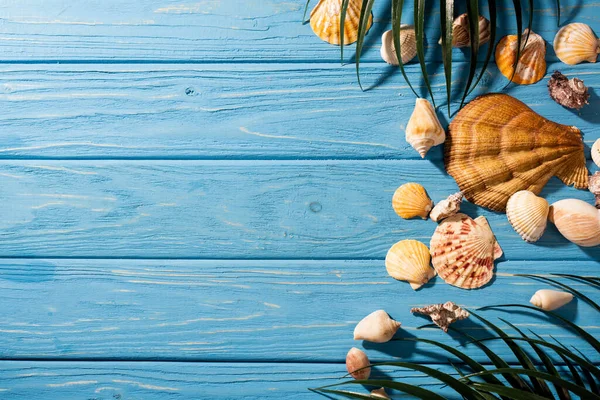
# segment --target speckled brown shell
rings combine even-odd
[[[588,175],[581,133],[577,128],[558,124],[543,118],[517,99],[505,94],[488,94],[473,100],[458,113],[450,125],[445,144],[445,164],[447,172],[454,177],[461,191],[468,200],[478,205],[497,211],[505,211],[507,201],[516,191],[525,190],[538,194],[552,176],[556,176],[566,184],[581,189],[586,189],[588,185]]]
[[[493,277],[494,261],[502,255],[502,251],[485,217],[481,216],[474,220],[461,212],[444,220],[436,229],[431,240],[430,248],[433,266],[440,277],[446,282],[454,286],[466,289],[478,288],[486,284]]]
[[[319,38],[331,44],[340,45],[340,19],[342,0],[320,0],[311,13],[310,20],[310,24],[313,31]],[[362,4],[362,0],[349,0],[344,26],[344,44],[347,45],[356,42],[358,34],[358,29]],[[372,15],[369,16],[367,31],[372,24]]]

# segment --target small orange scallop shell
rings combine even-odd
[[[571,23],[560,29],[555,36],[553,45],[557,56],[564,63],[572,65],[585,61],[595,63],[600,52],[600,39],[597,38],[592,30],[588,25],[581,23]]]
[[[489,282],[493,275],[494,261],[503,254],[485,217],[481,216],[474,220],[464,214],[459,213],[442,221],[435,231],[430,244],[433,265],[439,276],[451,285],[466,289],[478,288]]]
[[[546,72],[546,63],[545,59],[546,45],[542,37],[532,32],[530,32],[526,45],[527,29],[523,32],[522,39],[522,47],[519,61],[513,77],[514,67],[513,69],[517,54],[517,35],[509,35],[502,38],[498,43],[495,53],[496,64],[501,73],[507,78],[518,84],[532,84],[537,82],[543,78]]]
[[[398,188],[395,192],[392,201],[392,205],[396,213],[401,217],[405,219],[413,218],[418,216],[426,220],[433,206],[433,202],[426,193],[425,189],[422,185],[415,183],[406,183]]]
[[[313,31],[319,38],[331,44],[340,45],[340,19],[342,0],[320,0],[311,13],[310,20],[310,24]],[[362,5],[362,0],[349,0],[344,26],[344,44],[347,45],[356,42],[358,34],[358,30]],[[372,26],[372,15],[369,15],[367,30]]]

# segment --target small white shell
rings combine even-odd
[[[539,307],[544,310],[551,311],[556,309],[572,301],[573,297],[574,296],[570,293],[544,289],[538,291],[531,297],[530,301],[533,305]]]
[[[445,141],[446,137],[445,132],[439,120],[433,107],[429,101],[425,99],[417,98],[414,110],[405,129],[406,141],[424,158],[431,147],[441,144]]]
[[[370,394],[373,397],[385,399],[390,399],[390,398],[385,391],[385,388],[381,387],[383,388],[372,390]]]
[[[600,139],[596,140],[591,149],[591,155],[594,162],[599,168],[600,166]]]
[[[446,199],[439,202],[431,211],[429,215],[434,222],[438,222],[444,219],[456,214],[460,209],[460,205],[463,199],[463,194],[459,192],[449,196],[447,199]]]
[[[361,350],[357,348],[353,347],[347,354],[346,359],[346,366],[347,370],[355,379],[360,380],[368,379],[371,373],[370,362],[366,354]]]
[[[354,330],[354,340],[363,340],[376,343],[384,343],[389,341],[394,335],[401,325],[400,323],[390,318],[388,314],[383,310],[377,310],[364,318],[358,323]]]
[[[561,61],[567,64],[573,65],[585,61],[595,63],[600,52],[600,40],[596,38],[595,34],[588,25],[581,23],[571,23],[561,28],[556,35],[553,43],[556,54]]]
[[[545,231],[547,224],[547,220],[549,212],[549,203],[544,199],[527,190],[523,190],[512,195],[507,202],[506,213],[509,222],[515,231],[520,235],[522,239],[530,243],[535,242],[540,239]]]
[[[416,43],[414,26],[403,25],[400,30],[400,47],[402,63],[405,64],[412,60],[416,55]],[[395,49],[393,34],[392,30],[385,31],[382,36],[382,45],[380,51],[382,59],[389,64],[398,66],[399,64]]]
[[[561,234],[570,241],[582,247],[591,247],[600,245],[600,210],[595,208],[594,206],[581,200],[575,199],[564,199],[552,204],[550,208],[549,218],[555,225]]]

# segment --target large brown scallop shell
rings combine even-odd
[[[447,172],[454,177],[461,191],[468,200],[478,205],[497,211],[505,211],[508,200],[516,191],[525,190],[538,194],[552,176],[556,176],[568,185],[573,185],[580,190],[588,187],[588,175],[581,132],[575,127],[558,124],[543,118],[517,99],[505,94],[487,94],[472,101],[459,112],[451,123],[445,144],[445,164]]]
[[[310,24],[313,31],[319,38],[331,44],[340,45],[340,21],[342,0],[320,0],[311,13],[310,20]],[[344,23],[344,44],[347,45],[356,42],[358,35],[358,29],[362,4],[362,0],[350,0],[348,6]],[[367,30],[371,27],[373,18],[370,13],[367,26]]]
[[[439,276],[451,285],[466,289],[478,288],[486,284],[493,277],[494,260],[502,256],[502,251],[485,217],[481,216],[474,220],[465,214],[459,213],[442,221],[435,231],[431,240],[430,247],[433,265]]]

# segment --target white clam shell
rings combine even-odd
[[[543,289],[537,291],[530,300],[530,303],[542,309],[547,311],[551,311],[563,306],[573,300],[573,296],[571,293],[552,290]]]
[[[600,245],[600,210],[595,208],[594,206],[581,200],[575,199],[565,199],[556,202],[551,205],[549,215],[550,222],[553,222],[561,234],[570,241],[582,247],[591,247]]]
[[[388,252],[386,256],[385,263],[386,269],[389,275],[398,280],[409,282],[410,286],[415,290],[419,288],[435,276],[435,270],[430,267],[431,256],[426,245],[416,240],[403,240],[393,245]]]
[[[416,39],[414,27],[407,25],[402,25],[400,31],[400,47],[402,62],[404,64],[409,63],[416,55]],[[382,45],[380,50],[380,54],[383,60],[389,64],[398,66],[399,64],[395,48],[392,29],[387,31],[382,34]]]
[[[441,144],[445,141],[446,137],[445,132],[437,116],[433,107],[429,101],[425,99],[417,98],[414,110],[405,129],[406,141],[424,158],[431,147]]]
[[[515,193],[509,199],[507,203],[506,214],[511,225],[518,234],[526,241],[531,243],[535,242],[541,238],[546,228],[549,211],[549,205],[546,200],[529,191],[524,190]]]
[[[557,56],[564,63],[572,65],[586,61],[594,63],[597,59],[597,57],[600,52],[600,40],[596,38],[595,34],[588,25],[581,23],[571,23],[561,28],[556,34],[553,45]]]
[[[599,168],[600,166],[600,139],[596,140],[591,149],[591,155],[594,162]]]
[[[346,367],[351,376],[358,380],[368,379],[371,373],[370,362],[366,354],[361,350],[357,348],[353,347],[347,354],[346,359]]]
[[[358,323],[354,330],[354,340],[363,340],[376,343],[384,343],[389,341],[394,335],[401,325],[400,323],[390,318],[388,314],[383,310],[377,310],[364,318]]]

